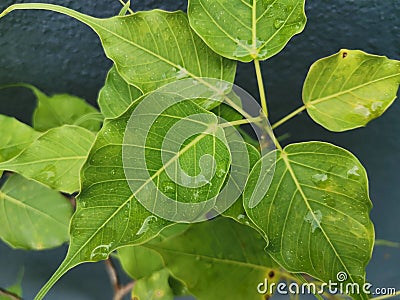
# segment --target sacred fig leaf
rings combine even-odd
[[[303,89],[303,100],[309,114],[314,121],[329,130],[339,132],[365,126],[366,124],[382,115],[394,101],[400,84],[400,61],[387,59],[387,57],[368,54],[358,50],[343,50],[331,56],[319,60],[312,65],[305,81]]]
[[[187,230],[182,233],[163,240],[160,242],[152,241],[143,245],[155,250],[161,254],[166,266],[171,272],[173,276],[183,281],[187,286],[189,291],[197,298],[211,300],[218,299],[250,299],[265,299],[265,295],[257,293],[257,286],[260,282],[264,282],[268,275],[277,265],[263,250],[266,244],[262,237],[252,228],[240,224],[227,218],[220,217],[213,220],[191,225]],[[278,276],[274,276],[269,283],[279,280]]]
[[[115,66],[113,66],[108,73],[106,81],[104,87],[100,91],[98,99],[98,103],[100,107],[101,111],[106,118],[111,118],[116,117],[124,112],[133,102],[139,98],[142,94],[140,90],[134,86],[127,83],[119,74]]]
[[[325,282],[329,281],[338,282],[337,277],[338,272],[346,272],[348,279],[343,283],[358,283],[361,287],[365,280],[365,268],[371,257],[374,240],[374,227],[368,215],[372,206],[368,193],[368,181],[366,171],[354,155],[339,147],[324,142],[309,142],[289,145],[284,150],[276,150],[276,166],[273,180],[267,193],[259,204],[250,208],[249,203],[260,174],[260,165],[263,159],[268,160],[271,153],[263,157],[252,170],[243,196],[246,211],[250,219],[265,233],[269,240],[267,251],[272,258],[288,271],[306,273]],[[366,294],[352,295],[355,299],[367,299]]]
[[[141,300],[173,300],[174,296],[173,292],[169,284],[169,271],[165,269],[161,270],[152,274],[148,277],[137,280],[132,291],[132,299]]]
[[[81,127],[69,125],[65,125],[60,127],[54,128],[44,133],[26,148],[18,155],[7,161],[0,163],[0,170],[7,170],[12,171],[39,182],[61,192],[72,193],[79,190],[79,172],[81,167],[86,159],[95,137],[93,133]]]
[[[188,77],[194,78],[201,77],[215,78],[233,82],[236,69],[236,62],[221,57],[211,50],[191,29],[186,14],[180,11],[168,12],[157,10],[139,12],[126,16],[118,16],[106,19],[98,19],[61,6],[41,3],[12,5],[0,14],[0,18],[14,10],[23,9],[40,9],[58,12],[72,17],[91,27],[100,37],[105,53],[114,63],[119,73],[126,82],[137,87],[144,93],[151,91],[167,83]]]
[[[59,193],[34,181],[26,179],[19,175],[15,174],[10,176],[0,190],[0,237],[13,248],[20,248],[30,250],[38,250],[50,248],[58,246],[67,241],[69,237],[68,232],[69,221],[72,214],[72,206],[66,198]]]
[[[1,130],[0,139],[0,162],[6,161],[14,157],[31,144],[35,140],[40,136],[40,133],[36,131],[29,126],[21,122],[14,118],[2,115],[0,115],[0,132]]]
[[[44,131],[67,124],[80,126],[92,131],[98,131],[103,120],[103,116],[92,106],[85,101],[85,100],[78,97],[66,94],[57,94],[50,96],[48,96],[34,86],[24,83],[18,83],[5,86],[2,88],[15,87],[22,87],[31,90],[37,100],[37,106],[33,114],[33,119],[32,121],[34,129],[38,131]]]
[[[189,0],[188,11],[189,21],[191,26],[198,35],[205,41],[207,45],[217,53],[227,58],[247,62],[254,60],[265,60],[273,56],[281,51],[293,36],[303,31],[306,23],[306,18],[304,8],[305,4],[305,0],[213,0]]]

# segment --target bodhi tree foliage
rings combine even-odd
[[[272,131],[305,109],[314,121],[330,131],[341,132],[362,127],[382,115],[395,100],[400,82],[400,62],[357,50],[345,50],[318,60],[311,66],[303,87],[303,106],[270,127],[268,121],[268,110],[260,64],[281,51],[294,35],[301,33],[306,24],[305,0],[189,0],[187,13],[157,10],[133,12],[128,1],[115,17],[100,19],[57,5],[38,3],[13,4],[0,14],[0,19],[13,11],[22,9],[47,10],[67,15],[89,26],[99,36],[105,55],[114,63],[98,96],[99,111],[81,99],[70,95],[48,95],[27,84],[15,84],[30,89],[38,100],[31,127],[7,116],[0,116],[0,170],[6,180],[0,190],[0,238],[12,247],[33,250],[47,249],[69,242],[69,250],[60,267],[37,294],[35,299],[42,299],[56,282],[70,269],[82,263],[109,259],[110,255],[120,260],[123,268],[134,281],[131,299],[172,299],[177,295],[191,295],[199,299],[266,299],[273,293],[273,285],[282,280],[300,283],[313,283],[322,290],[313,294],[320,299],[330,293],[322,288],[327,282],[364,286],[366,282],[366,270],[374,245],[374,227],[369,216],[372,205],[369,195],[367,172],[357,158],[347,150],[329,143],[314,141],[282,146]],[[242,99],[249,96],[233,85],[237,61],[255,64],[261,109],[253,109]],[[353,299],[369,299],[368,290],[347,293]],[[267,279],[264,293],[257,287]],[[253,125],[253,132],[242,125]],[[76,208],[66,199],[76,201]]]

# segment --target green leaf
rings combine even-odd
[[[156,252],[139,245],[140,246],[129,246],[118,249],[118,257],[124,270],[131,278],[135,279],[139,279],[147,277],[156,272],[164,269],[164,265],[161,256]]]
[[[168,12],[157,10],[136,13],[132,15],[114,17],[106,19],[99,19],[79,13],[70,9],[55,5],[39,3],[35,4],[16,4],[9,7],[0,14],[0,18],[12,11],[18,9],[40,9],[49,10],[65,14],[79,20],[93,29],[100,37],[106,54],[114,63],[118,71],[126,82],[137,87],[144,93],[151,91],[167,83],[186,77],[196,78],[203,77],[222,79],[229,82],[233,82],[236,69],[236,63],[221,57],[212,51],[191,29],[186,15],[182,12]]]
[[[72,206],[67,199],[57,192],[31,180],[26,179],[19,175],[15,174],[8,178],[0,191],[0,237],[13,248],[17,248],[38,250],[52,248],[60,245],[69,240],[68,227],[70,219],[72,215]]]
[[[106,118],[111,118],[119,116],[122,113],[136,100],[142,95],[141,91],[134,86],[128,84],[119,74],[115,66],[113,66],[108,73],[105,85],[100,91],[98,101],[101,111]]]
[[[99,115],[98,111],[84,100],[75,96],[64,94],[57,94],[50,97],[41,92],[36,88],[30,87],[37,98],[38,104],[33,115],[33,127],[39,131],[44,131],[67,124],[72,125],[77,125],[95,132],[99,130],[102,122],[102,118],[99,119]],[[87,118],[83,119],[81,118],[85,115]]]
[[[250,299],[265,299],[265,296],[257,293],[257,285],[262,282],[276,265],[264,252],[265,242],[257,232],[249,227],[242,225],[227,218],[220,217],[213,220],[191,225],[189,229],[178,235],[173,236],[160,242],[151,242],[144,245],[159,252],[162,256],[167,267],[175,277],[185,282],[190,292],[200,299],[214,300],[229,299],[235,300]],[[270,278],[272,282],[276,282],[279,278]]]
[[[314,121],[329,130],[339,132],[365,126],[372,120],[382,115],[394,101],[400,84],[400,61],[390,60],[383,56],[371,55],[358,50],[341,50],[340,52],[329,57],[321,59],[312,65],[305,81],[303,89],[303,100],[309,114]]]
[[[281,51],[292,37],[300,32],[304,29],[306,22],[306,18],[304,8],[305,0],[228,0],[189,0],[188,11],[190,25],[203,40],[217,53],[225,57],[245,62],[249,62],[255,59],[260,60],[268,59]]]
[[[164,269],[162,271],[156,272],[152,274],[148,277],[140,279],[141,280],[136,281],[134,287],[132,291],[132,299],[137,300],[158,300],[156,299],[165,300],[173,300],[174,298],[173,292],[169,284],[169,274],[168,270]]]
[[[282,151],[276,150],[276,167],[273,179],[268,192],[257,206],[250,208],[249,204],[258,179],[262,160],[269,160],[271,153],[263,157],[251,172],[244,194],[245,208],[249,217],[268,237],[269,244],[266,250],[280,265],[290,272],[306,273],[325,282],[329,280],[337,283],[336,274],[344,271],[348,276],[346,283],[358,283],[361,287],[365,280],[365,267],[370,259],[374,241],[374,227],[368,215],[372,206],[368,193],[368,181],[366,171],[355,156],[343,149],[330,144],[319,142],[308,142],[289,145]],[[352,296],[358,299],[366,299],[365,294]]]
[[[29,126],[25,124],[20,122],[14,118],[8,117],[0,114],[0,132],[1,130],[0,139],[0,162],[6,161],[14,157],[31,144],[35,140],[41,135]]]
[[[94,139],[93,133],[81,127],[68,125],[52,129],[44,133],[17,156],[7,161],[0,164],[0,169],[12,171],[44,184],[56,190],[68,193],[72,193],[79,190],[79,172],[81,167],[86,159]]]

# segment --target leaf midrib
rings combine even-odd
[[[305,204],[308,210],[316,221],[318,220],[315,215],[313,210],[308,202],[307,198],[294,172],[287,157],[288,154],[283,150],[281,150],[281,156],[283,160],[285,163],[286,167],[289,172],[296,187],[304,201]],[[319,226],[320,229],[331,248],[334,251],[335,255],[345,270],[352,282],[355,283],[355,282],[352,276],[347,267],[341,258],[334,245],[332,244],[330,239],[325,231],[322,226]]]

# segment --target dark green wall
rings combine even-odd
[[[309,0],[307,4],[308,23],[304,33],[294,38],[282,53],[262,65],[267,89],[272,123],[301,105],[301,93],[302,83],[312,62],[319,58],[335,53],[341,48],[360,49],[372,53],[385,55],[400,60],[400,0]],[[105,75],[111,64],[104,56],[97,37],[90,29],[74,20],[54,13],[34,11],[15,12],[0,20],[0,84],[19,82],[31,83],[49,93],[72,93],[95,103],[97,94],[104,81]],[[400,207],[400,188],[398,170],[400,166],[400,101],[398,101],[379,119],[364,128],[341,134],[330,133],[313,123],[305,113],[279,129],[278,134],[288,133],[292,136],[286,142],[310,140],[331,141],[354,152],[366,167],[369,173],[371,196],[374,203],[372,218],[376,225],[377,238],[399,241],[400,229],[398,222]],[[0,246],[0,286],[5,286],[13,280],[20,265],[26,264],[26,294],[28,300],[56,267],[64,254],[65,248],[32,255],[21,251],[15,253],[4,246]],[[109,299],[104,293],[108,291],[107,278],[101,264],[82,266],[68,274],[56,287],[57,299],[95,299]],[[377,248],[369,268],[368,280],[378,285],[400,287],[400,256],[395,249]],[[29,123],[34,101],[29,92],[17,89],[0,91],[0,113],[13,115]],[[111,16],[120,10],[118,0],[76,1],[53,0],[48,2],[59,4],[99,17]],[[151,1],[141,0],[133,5],[135,11],[159,8],[170,10],[185,9],[185,1]],[[241,64],[236,82],[257,97],[257,89],[253,74],[253,66]],[[29,1],[19,1],[1,0],[0,10],[13,3]],[[62,290],[70,297],[59,297]]]

